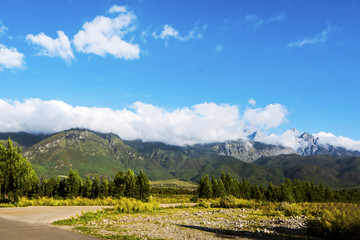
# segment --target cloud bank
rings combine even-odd
[[[295,150],[301,147],[307,147],[309,143],[300,138],[301,133],[295,129],[290,129],[280,135],[272,134],[267,136],[263,136],[259,141],[269,144],[281,145],[287,147],[293,148]],[[329,144],[336,147],[342,147],[351,150],[356,151],[360,151],[360,142],[346,137],[340,136],[336,136],[331,133],[320,132],[312,134],[315,139],[317,139],[317,143],[324,145]]]
[[[72,106],[62,101],[54,100],[28,99],[22,102],[0,99],[0,132],[14,132],[23,131],[35,133],[52,133],[73,128],[85,128],[106,133],[112,132],[127,140],[141,139],[145,141],[159,141],[170,144],[180,145],[200,143],[218,142],[227,140],[246,139],[249,134],[260,130],[259,141],[269,144],[280,145],[296,149],[307,146],[307,142],[298,137],[302,134],[295,129],[288,130],[279,135],[274,134],[266,135],[260,131],[275,128],[287,121],[288,112],[285,106],[277,103],[268,105],[263,108],[246,108],[242,113],[237,105],[206,103],[170,110],[141,102],[136,102],[123,109],[115,109],[94,107]],[[330,144],[337,147],[343,147],[347,149],[360,151],[360,142],[341,136],[336,136],[331,133],[320,132],[313,135],[320,144]],[[251,98],[249,102],[256,102]]]
[[[112,132],[117,134],[121,137],[128,140],[139,139],[146,141],[161,141],[166,143],[179,145],[223,141],[231,139],[245,138],[248,130],[263,127],[267,128],[276,127],[285,121],[287,113],[285,106],[278,104],[271,104],[263,108],[247,109],[244,114],[240,113],[238,106],[226,104],[204,103],[189,107],[179,108],[171,111],[157,106],[140,102],[135,102],[127,108],[116,110],[105,108],[73,106],[61,101],[54,100],[46,101],[39,99],[28,99],[23,102],[3,100],[0,99],[0,132],[9,132],[24,131],[36,133],[52,133],[76,127],[85,128],[101,132]],[[261,121],[253,119],[253,114],[259,117],[267,117]],[[283,119],[278,119],[280,114]]]

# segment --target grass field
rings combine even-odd
[[[170,179],[168,180],[154,181],[150,181],[150,183],[151,187],[155,187],[172,188],[179,188],[192,189],[196,189],[198,185],[194,183],[190,182],[183,181],[176,179]]]

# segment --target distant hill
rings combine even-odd
[[[237,140],[220,143],[199,144],[184,146],[176,146],[165,144],[160,142],[124,141],[118,136],[112,133],[106,134],[83,129],[72,129],[51,135],[34,135],[26,133],[11,134],[7,133],[0,135],[6,140],[9,136],[24,148],[23,153],[33,165],[38,175],[49,177],[68,174],[70,168],[78,170],[81,177],[92,176],[96,174],[106,177],[113,177],[117,171],[125,171],[131,167],[137,174],[142,168],[152,181],[175,179],[185,181],[198,182],[203,174],[213,175],[218,178],[223,170],[234,178],[240,180],[246,177],[250,182],[265,185],[270,182],[277,183],[286,180],[284,178],[309,180],[329,186],[338,188],[343,187],[360,187],[360,157],[337,157],[326,155],[312,156],[306,157],[295,154],[293,150],[281,146],[269,145],[254,141]]]
[[[326,155],[306,156],[301,156],[294,154],[291,155],[283,155],[271,157],[263,157],[254,162],[254,164],[271,167],[275,167],[283,169],[284,177],[292,179],[297,179],[314,181],[316,183],[322,183],[325,185],[332,186],[338,188],[360,186],[360,157],[339,157]]]
[[[0,133],[0,139],[6,140],[10,137],[12,141],[16,141],[22,148],[27,148],[37,143],[50,136],[50,134],[32,134],[24,132],[3,132],[5,133]]]

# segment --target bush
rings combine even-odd
[[[155,210],[160,208],[159,203],[157,202],[149,202],[145,203],[135,199],[125,198],[123,198],[119,200],[118,205],[116,205],[113,209],[119,213],[129,213],[148,212],[152,212]]]
[[[356,204],[338,204],[331,203],[329,204],[315,204],[308,215],[307,224],[308,229],[311,234],[324,238],[329,239],[360,239],[360,205]]]

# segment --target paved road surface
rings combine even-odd
[[[0,208],[0,240],[94,240],[99,239],[64,230],[58,228],[50,225],[50,223],[56,220],[63,219],[79,214],[83,211],[95,211],[103,207],[87,206],[89,207],[37,207],[15,208]]]

